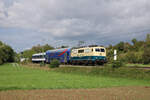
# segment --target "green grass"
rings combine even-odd
[[[0,65],[0,90],[22,89],[61,89],[80,88],[101,88],[106,87],[125,86],[150,86],[150,81],[148,80],[137,80],[125,78],[119,78],[103,76],[96,76],[84,74],[80,74],[64,73],[59,72],[55,71],[48,71],[37,69],[28,68],[22,67],[14,67],[10,64]]]

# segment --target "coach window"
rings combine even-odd
[[[78,53],[84,53],[84,50],[78,50]]]

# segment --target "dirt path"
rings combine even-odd
[[[110,88],[92,89],[65,89],[47,90],[18,90],[4,91],[0,91],[0,100],[150,100],[150,87],[112,87],[114,88]]]

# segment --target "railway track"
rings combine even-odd
[[[89,66],[83,65],[62,65],[59,67],[86,67],[90,68],[95,67],[101,67],[101,68],[105,66],[95,65],[96,66],[88,65]]]
[[[132,68],[143,69],[150,69],[150,67],[139,67],[133,66],[129,66],[127,67]]]
[[[62,65],[59,67],[88,67],[86,68],[98,67],[103,68],[105,66],[99,65],[94,65],[96,66],[88,65],[89,66],[83,65]],[[128,66],[128,68],[132,68],[141,69],[149,69],[150,71],[150,67],[144,67],[132,66]]]
[[[102,65],[94,65],[96,66],[88,65],[68,65],[62,64],[64,65],[60,65],[60,67],[83,67],[90,68],[95,67],[104,68],[104,66]],[[126,66],[129,68],[143,69],[145,69],[150,70],[150,67],[145,67],[131,66]],[[40,67],[40,65],[38,64],[28,64],[31,66],[38,67],[36,66]],[[49,66],[47,65],[46,65],[47,67]]]

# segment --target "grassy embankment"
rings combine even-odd
[[[134,79],[134,76],[130,78],[121,76],[121,75],[125,73],[124,71],[120,72],[119,69],[117,74],[114,74],[112,70],[108,73],[105,73],[109,70],[108,69],[92,68],[60,68],[52,70],[45,70],[28,68],[19,66],[17,67],[12,66],[12,64],[6,64],[0,66],[0,90],[22,89],[61,89],[80,88],[101,88],[105,87],[124,86],[150,86],[150,82],[147,78],[147,75],[145,79],[140,79],[142,78],[138,76],[137,79]],[[137,70],[136,74],[140,73]],[[120,76],[116,76],[116,75],[120,75]],[[148,75],[150,74],[145,74]]]

